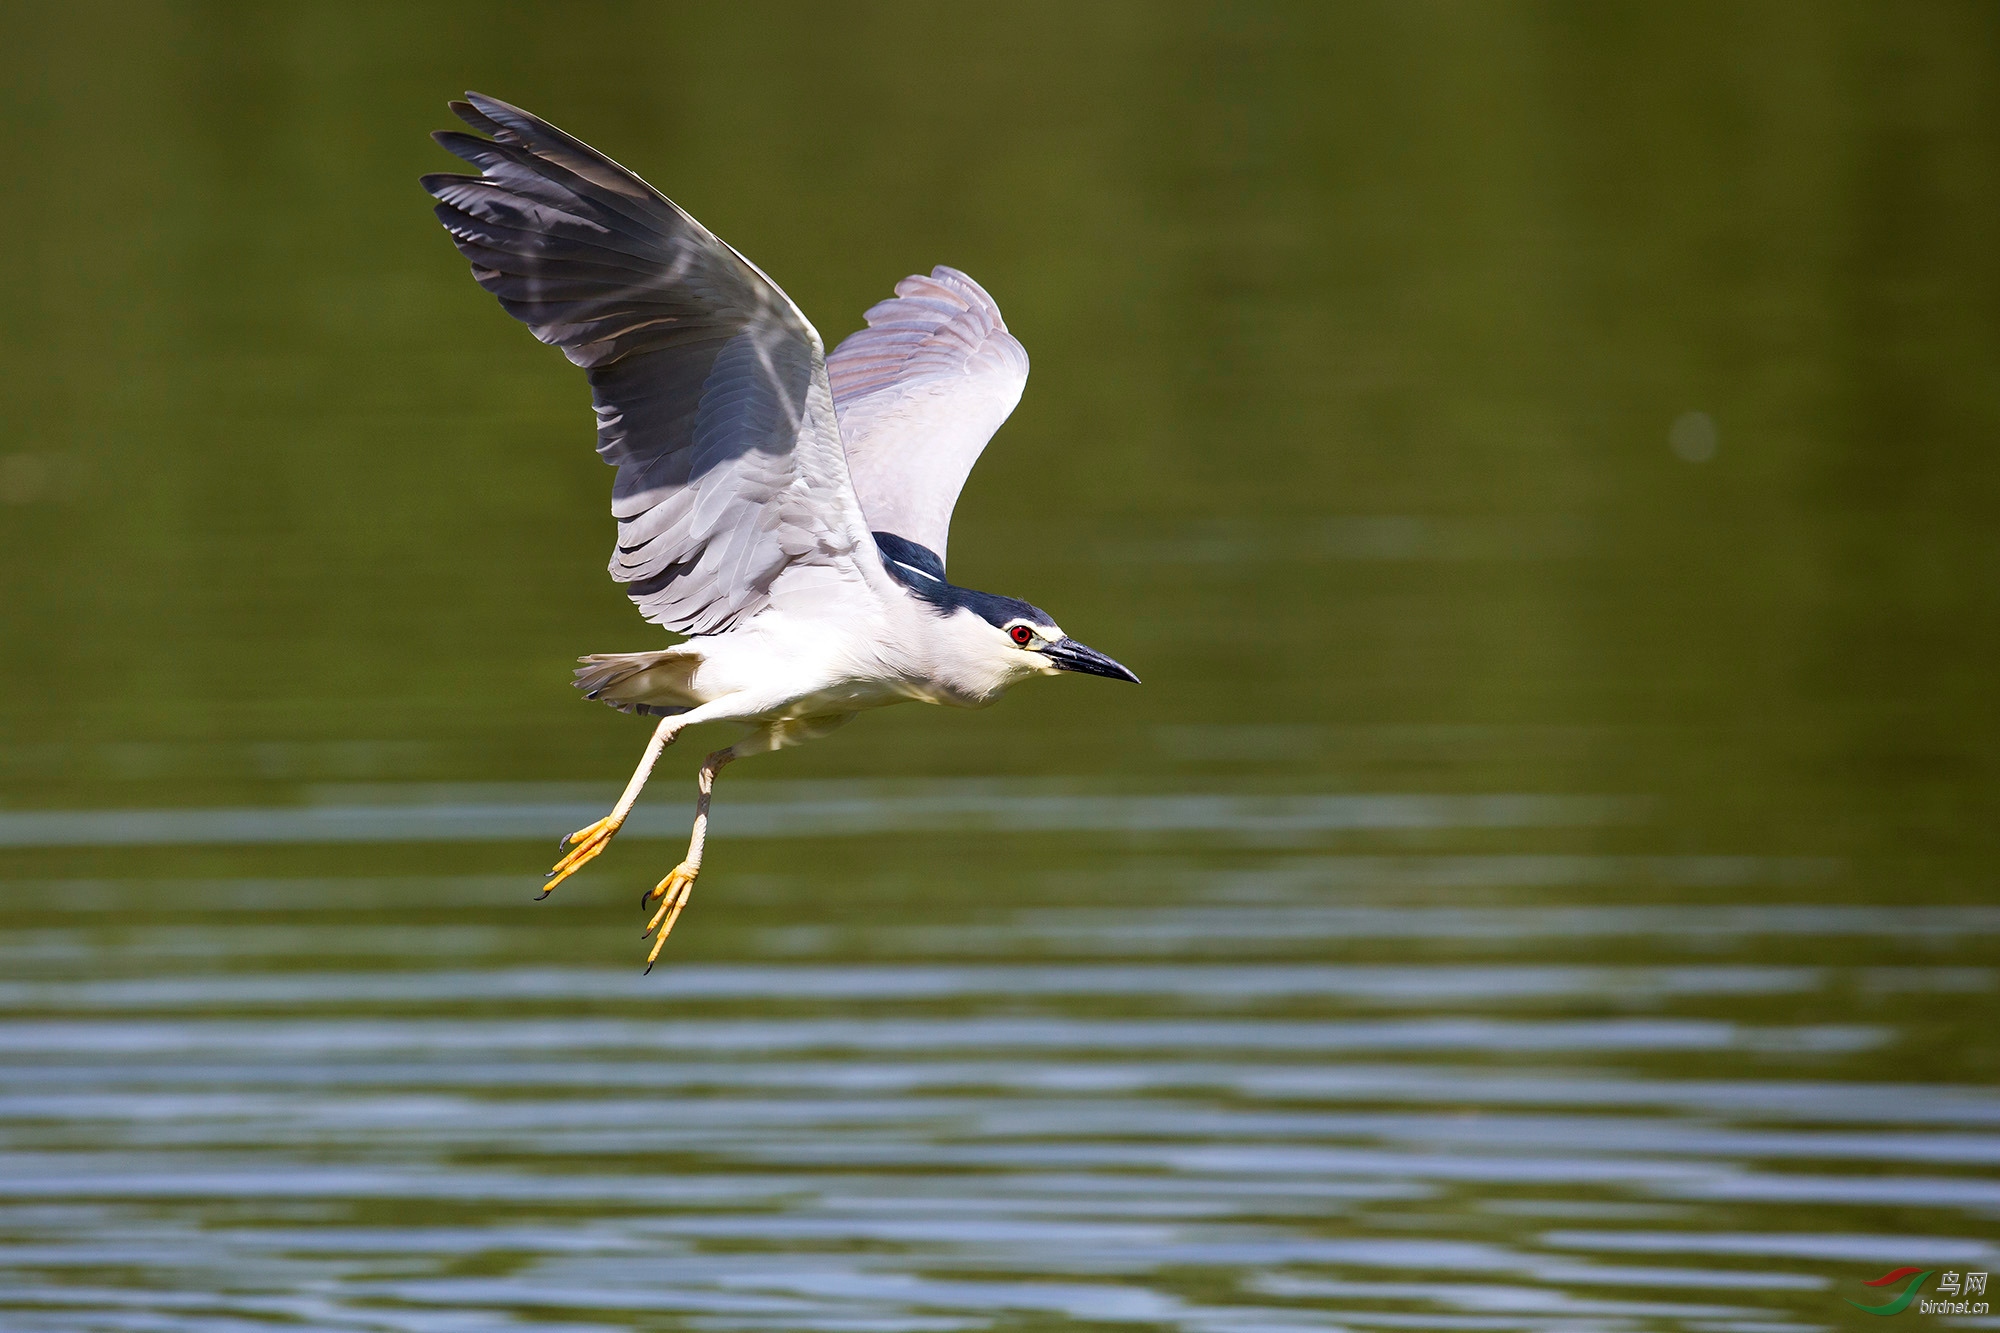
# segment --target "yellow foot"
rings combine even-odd
[[[688,901],[699,867],[684,861],[642,898],[642,905],[654,897],[662,898],[659,909],[642,933],[642,938],[657,931],[646,965],[646,972],[650,971],[678,917]]]
[[[562,839],[558,846],[571,848],[548,873],[547,882],[540,896],[545,898],[553,889],[601,852],[618,830],[619,825],[610,815]]]

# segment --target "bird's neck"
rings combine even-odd
[[[885,568],[900,585],[939,614],[948,617],[960,611],[968,611],[991,624],[998,624],[1021,606],[1016,599],[959,586],[948,581],[942,559],[927,547],[891,533],[873,532]]]

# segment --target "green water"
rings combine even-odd
[[[52,6],[6,19],[0,489],[0,1317],[8,1330],[956,1328],[1770,1330],[1852,1326],[1890,1268],[1986,1271],[2000,1208],[2000,898],[2000,596],[2000,10],[1926,5],[876,8]],[[468,86],[529,106],[635,168],[774,275],[832,343],[903,274],[951,263],[991,289],[1034,362],[1026,397],[967,486],[952,535],[955,580],[1032,599],[1147,682],[1035,681],[984,714],[897,708],[724,777],[705,874],[659,969],[641,980],[636,897],[679,856],[698,748],[671,751],[631,832],[547,903],[529,901],[557,837],[603,809],[646,732],[567,687],[574,656],[661,644],[602,571],[613,533],[582,377],[476,289],[415,181],[452,163],[424,138]]]

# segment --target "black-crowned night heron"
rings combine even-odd
[[[481,175],[431,174],[422,181],[477,281],[535,333],[589,372],[601,456],[616,469],[612,507],[619,533],[610,568],[647,619],[687,638],[661,651],[584,656],[575,683],[595,700],[661,718],[630,781],[608,816],[565,838],[548,890],[599,854],[624,823],[662,750],[689,726],[716,720],[750,725],[748,737],[705,757],[687,857],[641,899],[660,903],[649,923],[649,970],[699,875],[713,780],[730,760],[820,737],[867,709],[909,701],[983,708],[1024,678],[1067,671],[1138,681],[1122,664],[1068,637],[1049,614],[1023,600],[960,588],[947,581],[945,555],[951,510],[973,463],[1022,395],[1029,362],[987,292],[965,275],[945,266],[904,280],[829,357],[807,318],[762,271],[631,172],[544,121],[507,104],[474,94],[451,110],[488,139],[452,130],[433,137]]]

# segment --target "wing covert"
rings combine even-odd
[[[1019,401],[1029,371],[1026,350],[1007,330],[996,303],[974,280],[953,268],[938,266],[929,276],[913,275],[897,283],[895,296],[866,311],[867,327],[847,337],[827,359],[828,374],[854,488],[870,528],[915,542],[945,559],[951,514],[966,478],[987,443]]]
[[[450,130],[433,136],[448,151],[480,168],[480,175],[434,174],[422,178],[440,218],[481,284],[542,341],[559,347],[591,380],[600,456],[617,468],[612,506],[620,531],[609,569],[649,620],[686,634],[717,633],[765,606],[776,578],[790,565],[876,560],[842,452],[820,337],[787,296],[759,269],[627,169],[538,118],[496,99],[470,94],[451,109],[483,137]]]

